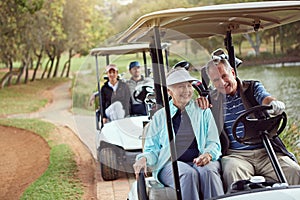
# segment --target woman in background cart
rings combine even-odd
[[[124,82],[119,80],[118,77],[118,69],[115,64],[110,64],[106,66],[106,70],[105,71],[107,75],[108,79],[101,88],[101,99],[102,103],[103,115],[102,122],[105,123],[109,122],[114,120],[121,119],[129,115],[130,107],[130,91],[128,85]],[[95,97],[99,95],[98,92],[92,94],[89,101],[91,106],[94,101]]]

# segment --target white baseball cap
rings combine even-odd
[[[191,76],[190,75],[188,71],[184,68],[177,68],[170,70],[167,75],[166,81],[167,85],[168,86],[179,83],[186,82],[196,81],[197,79]]]

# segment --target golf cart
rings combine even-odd
[[[103,109],[99,106],[95,111],[97,135],[96,138],[97,158],[100,164],[100,168],[102,177],[105,181],[117,179],[120,171],[124,171],[129,173],[133,173],[132,166],[135,160],[135,156],[142,151],[142,137],[141,139],[144,124],[149,120],[149,115],[134,115],[104,124],[102,122]],[[99,67],[98,56],[106,56],[106,63],[101,63],[101,67],[110,63],[110,55],[122,55],[140,53],[143,55],[145,77],[149,77],[151,72],[148,67],[146,53],[149,52],[149,45],[140,43],[141,44],[132,44],[115,46],[98,48],[93,49],[90,51],[90,55],[95,57],[96,65],[96,73],[98,94],[101,94],[100,91],[100,81],[99,77],[101,77]],[[137,88],[135,97],[140,101],[143,102],[148,94],[153,93],[153,86],[146,86],[148,87]],[[163,49],[167,51],[168,44],[163,44]],[[101,102],[101,97],[98,95],[98,101]]]
[[[128,199],[181,199],[183,195],[180,190],[180,184],[178,176],[178,168],[176,160],[176,154],[174,150],[173,134],[168,102],[164,101],[168,99],[165,77],[164,66],[160,46],[162,41],[196,39],[219,35],[225,37],[225,46],[228,52],[229,61],[236,71],[234,48],[232,44],[232,34],[239,34],[263,30],[279,26],[300,20],[300,1],[272,1],[268,2],[256,2],[233,4],[226,4],[182,9],[182,8],[159,11],[148,14],[141,17],[120,36],[119,42],[123,43],[140,42],[148,42],[150,46],[152,58],[153,75],[156,84],[155,91],[159,89],[160,93],[156,92],[157,100],[164,108],[166,113],[166,122],[168,129],[171,157],[175,187],[175,190],[164,186],[152,178],[145,179],[142,171],[136,184],[133,184],[133,188],[136,187],[137,193],[132,189]],[[243,123],[245,130],[256,130],[247,132],[243,138],[235,138],[242,143],[250,144],[259,142],[263,144],[267,151],[279,181],[279,183],[268,184],[263,179],[244,180],[232,185],[230,193],[216,198],[217,199],[297,199],[300,195],[300,186],[288,186],[287,182],[279,164],[273,149],[270,144],[270,140],[277,137],[284,128],[286,123],[286,115],[282,114],[275,118],[264,115],[265,111],[272,107],[255,107],[244,114],[237,119],[236,123]],[[261,116],[256,118],[249,118],[253,113]],[[207,83],[207,79],[202,77],[202,81]]]

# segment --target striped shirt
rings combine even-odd
[[[234,122],[241,114],[245,112],[245,108],[242,102],[242,100],[240,95],[239,88],[238,90],[234,96],[228,95],[224,96],[225,100],[223,104],[224,110],[224,128],[228,135],[230,142],[230,149],[243,150],[249,150],[253,149],[262,148],[262,145],[245,145],[238,142],[234,139],[232,132],[232,126]],[[264,98],[271,95],[265,90],[265,89],[261,83],[257,81],[254,85],[254,96],[257,102],[261,105]],[[236,129],[236,133],[238,137],[243,137],[244,133],[244,129],[243,124],[239,123]]]

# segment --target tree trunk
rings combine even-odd
[[[62,78],[66,70],[66,77],[69,77],[70,70],[71,64],[71,60],[73,56],[72,51],[72,49],[69,49],[69,55],[68,59],[65,63],[63,67],[63,69],[61,73],[61,76]]]
[[[25,60],[22,61],[22,66],[20,66],[19,70],[19,74],[16,81],[16,84],[20,84],[21,78],[24,72],[24,71],[26,64]]]
[[[59,66],[60,58],[61,58],[61,54],[59,54],[57,55],[56,64],[54,70],[53,77],[57,77],[58,70]]]
[[[51,63],[50,62],[50,66],[47,76],[47,78],[50,78],[52,71],[54,63],[56,51],[56,47],[54,45],[50,46],[52,47],[52,52],[51,52],[48,50],[47,49],[47,54],[49,58]]]
[[[242,55],[242,42],[240,42],[238,46],[239,51],[239,55]]]
[[[29,65],[31,65],[32,61],[31,63],[31,59],[29,59],[29,61],[25,64],[24,68],[25,66],[25,72],[24,83],[26,84],[28,82],[29,72]]]
[[[273,46],[272,44],[273,48],[273,55],[277,54],[276,53],[276,35],[273,35],[272,39],[273,37]]]
[[[33,63],[33,58],[31,56],[29,59],[29,64],[28,69],[33,69],[34,64]]]
[[[252,39],[248,33],[244,34],[243,34],[246,39],[247,39],[251,46],[254,50],[255,51],[255,55],[258,56],[260,53],[260,49],[259,51],[261,43],[260,37],[258,33],[259,32],[255,32],[255,43]]]
[[[284,39],[284,36],[283,31],[281,26],[279,27],[280,39],[280,46],[281,54],[285,53],[284,52],[284,48],[283,45],[284,41],[283,43]]]
[[[66,77],[68,78],[70,73],[71,65],[71,57],[70,59],[67,66],[67,70]]]
[[[50,78],[52,71],[54,63],[54,58],[52,57],[48,59],[50,59],[50,66],[47,76],[47,78]]]
[[[66,76],[68,79],[70,71],[71,67],[71,60],[73,56],[72,51],[72,49],[70,49],[69,52],[69,62],[68,63]]]
[[[62,70],[60,78],[61,76],[62,78],[69,65],[69,60],[67,60],[64,65]],[[66,77],[67,77],[67,76],[66,75]]]
[[[39,54],[35,53],[35,55],[36,55],[38,59],[37,60],[36,66],[33,73],[31,81],[34,81],[36,76],[36,74],[38,70],[41,63],[43,49],[42,47]]]
[[[8,64],[9,62],[9,72],[12,72],[13,70],[13,63],[12,59],[9,59]],[[7,83],[8,86],[12,85],[11,84],[11,79],[13,78],[9,77]]]
[[[43,79],[47,71],[50,61],[51,61],[50,58],[49,58],[45,66],[45,68],[41,76],[41,79]]]

